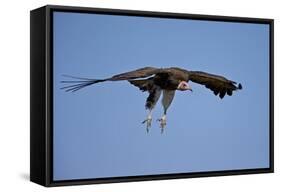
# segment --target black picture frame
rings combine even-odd
[[[79,7],[49,5],[30,11],[30,73],[30,79],[31,86],[30,95],[30,180],[38,184],[50,187],[55,186],[89,184],[123,182],[170,179],[218,176],[266,173],[274,173],[274,75],[274,19],[269,19],[223,16],[203,15],[174,13],[141,11],[129,10],[107,9],[96,8]],[[270,167],[261,169],[250,169],[222,171],[216,171],[193,173],[164,174],[156,175],[118,177],[90,179],[55,181],[52,179],[53,171],[53,164],[52,160],[53,150],[52,126],[53,118],[53,100],[52,96],[53,92],[53,76],[52,71],[53,65],[52,61],[53,57],[53,38],[52,33],[53,11],[88,13],[115,15],[138,16],[164,18],[187,19],[198,20],[219,21],[249,23],[270,24],[270,44],[269,48],[270,56],[269,65],[270,99],[270,108],[269,112],[270,120],[270,139],[269,137],[270,145]]]

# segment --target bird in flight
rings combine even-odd
[[[166,125],[166,119],[167,111],[172,102],[176,91],[192,91],[192,89],[188,83],[190,81],[203,85],[207,88],[211,90],[217,97],[217,95],[222,99],[226,94],[232,97],[233,91],[242,89],[242,85],[228,79],[222,76],[207,73],[199,71],[190,71],[183,69],[175,67],[167,68],[163,68],[145,67],[135,70],[115,75],[111,77],[102,79],[98,79],[84,78],[65,75],[67,77],[73,78],[72,80],[60,81],[63,83],[68,84],[61,88],[67,92],[75,92],[81,89],[97,83],[108,81],[127,81],[133,85],[137,87],[144,92],[148,92],[149,94],[146,100],[145,107],[148,111],[147,118],[141,123],[146,124],[146,129],[148,133],[152,123],[152,111],[160,97],[163,93],[162,100],[162,105],[164,110],[163,115],[158,121],[160,122],[161,133],[163,133],[164,129]]]

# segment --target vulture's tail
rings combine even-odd
[[[65,92],[75,92],[81,89],[94,84],[101,82],[107,81],[107,79],[94,79],[84,78],[72,76],[66,75],[62,75],[65,77],[71,78],[74,80],[66,80],[60,82],[64,84],[69,84],[65,86],[60,89],[67,91]]]

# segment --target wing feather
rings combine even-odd
[[[240,89],[242,89],[242,85],[239,83],[237,87],[236,85],[237,83],[226,78],[222,76],[211,74],[199,71],[188,71],[189,80],[199,84],[205,85],[205,87],[213,91],[214,94],[217,95],[222,99],[226,94],[230,96],[231,96],[233,91]]]
[[[142,78],[149,77],[158,73],[162,71],[162,69],[150,67],[145,67],[136,70],[119,74],[113,76],[109,78],[101,79],[94,79],[77,77],[66,75],[63,76],[68,77],[76,80],[73,80],[61,81],[61,83],[67,84],[69,84],[61,88],[68,92],[69,91],[75,92],[81,89],[97,83],[108,81],[113,81],[130,80]]]

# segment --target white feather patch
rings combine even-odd
[[[157,88],[155,93],[153,106],[155,106],[160,97],[162,92],[161,88]]]
[[[172,102],[175,94],[175,90],[163,90],[163,93],[162,104],[165,110],[167,110],[170,105]]]

